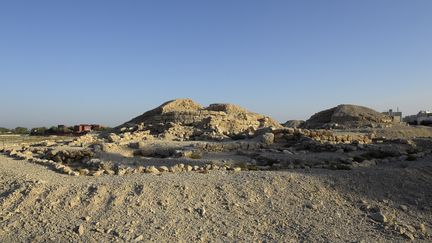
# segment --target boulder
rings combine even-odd
[[[112,143],[120,141],[121,137],[114,133],[110,133],[107,137],[108,141]]]
[[[150,166],[145,169],[145,173],[156,174],[158,174],[160,171],[154,166]]]
[[[168,172],[169,170],[170,169],[166,166],[161,166],[158,168],[159,172]]]
[[[262,135],[259,138],[260,142],[266,145],[270,145],[274,143],[275,137],[273,133],[266,133]]]

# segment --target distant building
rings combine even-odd
[[[91,125],[83,124],[79,124],[81,125],[75,125],[74,128],[74,133],[79,133],[90,132],[91,130]]]
[[[82,124],[74,126],[74,133],[80,134],[82,133],[86,133],[97,130],[99,130],[104,127],[98,124]]]
[[[390,110],[386,112],[382,112],[382,114],[386,115],[392,118],[393,122],[398,123],[402,122],[402,111],[401,113],[398,109],[396,112],[391,109],[388,109]]]
[[[408,124],[415,125],[432,125],[432,112],[428,111],[421,111],[416,115],[407,116],[404,118],[404,122],[407,122]]]

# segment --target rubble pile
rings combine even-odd
[[[266,116],[254,113],[236,105],[228,104],[213,104],[205,108],[189,99],[178,99],[167,102],[156,108],[143,114],[120,126],[116,129],[118,133],[132,132],[134,134],[140,131],[148,131],[152,135],[168,139],[201,140],[220,140],[246,138],[254,135],[255,131],[259,129],[272,127],[277,128],[283,127],[278,122]]]
[[[367,144],[371,143],[375,137],[373,133],[369,134],[353,134],[355,133],[347,134],[338,134],[333,132],[329,130],[315,130],[292,128],[283,128],[281,129],[276,129],[271,132],[275,135],[275,143],[281,143],[294,142],[298,140],[302,137],[307,137],[311,138],[316,141],[323,143],[336,144],[350,144],[352,143]]]

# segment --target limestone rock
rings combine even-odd
[[[190,165],[186,165],[185,167],[185,171],[189,171],[188,172],[193,170],[193,167]]]
[[[85,229],[83,225],[82,224],[80,225],[75,228],[75,232],[79,235],[81,236],[85,233]]]
[[[161,166],[158,168],[159,172],[169,172],[169,168],[166,166]]]
[[[408,232],[404,232],[402,235],[406,238],[412,241],[416,239],[415,238],[412,233]]]
[[[156,174],[158,174],[160,171],[154,166],[150,166],[145,169],[145,173]]]
[[[97,176],[95,177],[100,176],[103,174],[104,174],[104,170],[99,170],[94,172],[93,171],[92,176]]]
[[[121,138],[117,135],[113,133],[110,133],[107,138],[109,142],[113,143],[114,142],[118,142],[120,139]]]
[[[273,133],[266,133],[260,136],[260,142],[266,145],[270,145],[274,143],[274,139],[275,137]]]
[[[233,170],[235,172],[240,172],[242,169],[239,167],[234,167]]]

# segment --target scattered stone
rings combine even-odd
[[[78,235],[82,236],[84,234],[85,230],[84,226],[82,224],[78,226],[75,228],[75,231]]]
[[[150,166],[145,169],[145,173],[156,174],[160,173],[160,171],[154,166]]]
[[[110,175],[115,175],[115,171],[110,169],[105,169],[105,174]]]
[[[56,146],[58,144],[56,142],[52,141],[43,141],[41,144],[41,146],[50,147]]]
[[[94,171],[92,174],[92,176],[97,176],[95,177],[103,175],[105,171],[106,170],[97,170],[99,171]]]
[[[113,133],[110,133],[107,138],[109,142],[114,143],[114,142],[118,142],[121,138],[117,135]]]
[[[135,242],[139,242],[144,240],[144,236],[142,235],[140,235],[136,237],[133,241]]]
[[[122,176],[126,174],[127,170],[128,169],[123,168],[119,168],[121,169],[118,169],[116,173],[118,174],[116,175]]]
[[[406,212],[407,210],[408,212],[408,207],[405,205],[400,205],[400,208],[401,210]]]
[[[161,166],[158,168],[159,172],[169,172],[169,168],[166,166]]]
[[[9,152],[9,156],[12,156],[10,157],[17,155],[18,152],[14,149],[13,149]]]
[[[292,155],[293,153],[291,151],[287,150],[283,150],[283,153],[286,154]]]
[[[80,169],[79,171],[80,175],[89,175],[90,173],[91,172],[87,169]]]
[[[268,145],[270,145],[274,143],[275,135],[272,133],[266,133],[262,135],[261,134],[260,140],[263,144]]]
[[[62,168],[61,171],[62,172],[66,174],[68,174],[73,171],[72,170],[70,167],[66,166]]]
[[[415,238],[412,233],[408,232],[404,232],[402,235],[406,238],[412,241],[416,239]]]
[[[204,217],[206,213],[206,210],[204,206],[200,208],[198,208],[196,209],[197,213],[202,217]]]
[[[426,233],[426,226],[422,223],[421,223],[418,228],[419,228],[419,231],[424,234]]]
[[[240,172],[242,170],[241,167],[234,167],[233,170],[235,172]]]
[[[80,173],[77,171],[73,171],[73,170],[69,172],[68,175],[73,176],[80,176]]]
[[[175,173],[183,171],[177,166],[179,165],[173,165],[175,166],[171,166],[169,169],[169,172]]]
[[[188,171],[189,172],[193,170],[193,167],[189,165],[186,165],[185,167],[185,171]]]
[[[374,212],[369,215],[370,218],[377,222],[384,223],[386,223],[388,221],[386,216],[383,213],[379,212]]]
[[[305,207],[310,209],[317,210],[318,208],[318,206],[314,204],[310,203],[306,203],[305,206]]]

